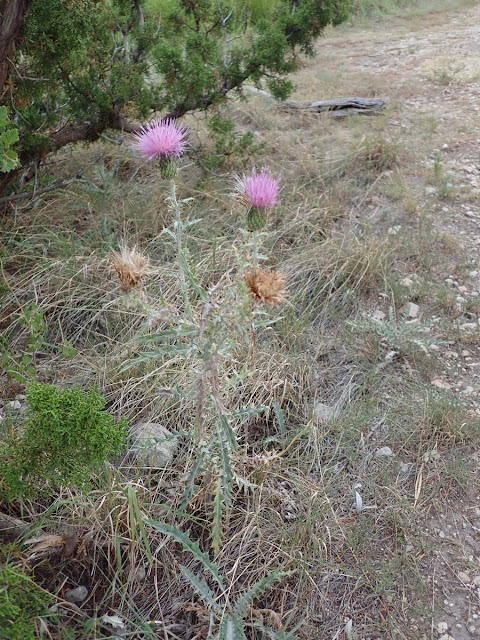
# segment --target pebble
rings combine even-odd
[[[21,402],[17,400],[13,400],[15,401],[10,401],[6,404],[13,410],[20,410],[22,406]]]
[[[379,310],[375,310],[372,314],[371,316],[373,320],[380,322],[382,322],[385,320],[386,316],[386,315],[383,311]]]
[[[412,302],[408,302],[401,307],[399,311],[399,315],[406,318],[411,319],[416,319],[419,315],[420,309],[418,305]]]
[[[470,331],[475,330],[478,328],[478,324],[476,323],[465,323],[460,325],[460,329],[464,331]]]
[[[465,572],[461,571],[457,574],[457,576],[458,580],[463,583],[468,584],[471,582],[471,579],[469,574]]]
[[[451,385],[448,383],[438,378],[435,379],[430,382],[434,386],[438,388],[447,390],[451,389]]]
[[[474,576],[472,580],[472,584],[476,587],[480,587],[480,576]]]
[[[393,452],[391,448],[387,446],[385,446],[376,450],[375,455],[377,457],[385,457],[392,456]]]
[[[444,621],[442,621],[437,624],[437,630],[439,634],[443,634],[447,632],[448,630],[448,623]]]
[[[71,603],[79,603],[83,601],[87,598],[88,594],[88,589],[83,586],[79,586],[65,593],[65,600]]]
[[[387,231],[388,235],[397,235],[400,231],[402,227],[400,226],[402,225],[391,226]]]

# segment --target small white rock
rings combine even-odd
[[[389,228],[387,232],[389,236],[390,235],[397,235],[400,231],[402,227],[400,226],[402,225],[397,225]]]
[[[385,457],[392,456],[393,452],[391,448],[387,446],[385,446],[376,450],[375,455],[377,457]]]
[[[470,584],[471,580],[470,576],[468,573],[461,571],[457,574],[457,576],[458,580],[463,583],[466,584]]]
[[[10,401],[7,403],[8,407],[12,410],[20,410],[22,407],[22,405],[20,401],[16,400],[12,401]]]
[[[451,385],[448,383],[438,378],[435,379],[430,382],[434,386],[441,389],[447,390],[451,389]]]
[[[441,456],[437,449],[433,449],[428,451],[422,456],[423,461],[426,462],[431,462],[431,461],[439,459]]]
[[[399,311],[399,316],[409,319],[416,319],[419,315],[420,309],[418,305],[412,302],[408,302],[401,307]]]
[[[477,329],[478,327],[477,323],[464,323],[460,325],[460,329],[464,331],[472,331]]]
[[[480,576],[474,576],[472,580],[472,584],[476,587],[480,587]]]
[[[414,281],[411,279],[407,277],[403,279],[402,279],[400,283],[401,285],[409,288],[413,286],[414,285]]]
[[[448,623],[444,621],[442,621],[437,624],[437,630],[439,634],[443,634],[447,632],[448,630]]]
[[[371,318],[374,320],[378,322],[382,322],[385,320],[386,316],[386,315],[383,311],[379,310],[376,310],[372,313]]]
[[[65,600],[71,603],[79,603],[83,601],[87,598],[88,594],[88,589],[83,586],[79,586],[65,593]]]

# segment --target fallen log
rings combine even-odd
[[[244,89],[269,98],[275,101],[279,108],[289,110],[318,113],[327,112],[334,117],[343,117],[356,114],[371,115],[378,114],[384,110],[386,106],[385,101],[380,98],[371,98],[351,97],[320,101],[312,101],[314,102],[289,100],[281,101],[277,100],[268,92],[264,90],[249,86],[245,86]]]
[[[310,102],[304,102],[289,100],[280,103],[280,106],[292,110],[304,111],[317,113],[328,112],[331,116],[338,117],[342,117],[355,114],[372,115],[377,114],[385,109],[385,102],[379,98],[368,98],[351,97],[330,100]]]

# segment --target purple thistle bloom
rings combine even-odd
[[[241,178],[237,178],[237,189],[241,198],[250,209],[253,208],[260,210],[265,210],[280,202],[278,198],[279,191],[280,176],[274,178],[272,174],[263,166],[258,174],[254,167],[250,176],[243,175]]]
[[[159,159],[165,160],[174,157],[179,157],[184,153],[188,146],[187,135],[187,129],[182,125],[178,125],[175,120],[171,119],[160,120],[141,128],[139,132],[133,134],[134,140],[131,145],[142,157],[148,160]]]

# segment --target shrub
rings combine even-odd
[[[0,489],[10,498],[26,495],[49,493],[55,486],[83,486],[87,484],[91,471],[96,469],[107,457],[120,451],[126,438],[128,423],[123,419],[116,421],[113,416],[104,410],[105,400],[94,388],[85,392],[79,389],[60,389],[52,385],[31,382],[27,388],[28,416],[19,435],[15,434],[9,438],[0,451],[2,466],[0,474]]]
[[[4,640],[36,640],[34,618],[39,616],[46,612],[46,608],[53,598],[35,584],[30,578],[11,566],[7,565],[0,569],[0,637]]]

